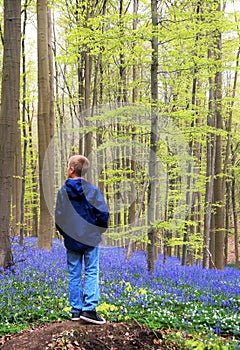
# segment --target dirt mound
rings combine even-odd
[[[167,349],[162,342],[162,334],[158,331],[154,331],[135,322],[129,323],[107,323],[101,326],[97,325],[83,323],[83,321],[76,322],[70,321],[56,322],[44,325],[36,328],[32,328],[17,335],[6,335],[0,339],[0,350],[39,350],[62,349],[90,350],[135,350],[154,350]]]

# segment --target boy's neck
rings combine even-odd
[[[82,177],[72,174],[73,175],[69,176],[69,179],[73,180],[82,179]]]

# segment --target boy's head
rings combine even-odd
[[[84,176],[87,172],[88,168],[90,167],[90,163],[88,159],[85,157],[81,155],[74,155],[69,158],[68,165],[68,177],[71,178],[75,178]]]

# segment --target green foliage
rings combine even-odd
[[[102,171],[98,184],[102,184],[111,209],[111,219],[117,211],[119,222],[112,220],[109,237],[118,240],[120,235],[126,243],[129,238],[145,240],[147,228],[148,189],[141,204],[141,195],[144,182],[147,178],[147,163],[150,141],[151,69],[152,53],[151,42],[153,31],[150,23],[151,9],[149,1],[143,0],[139,1],[138,13],[134,13],[127,3],[123,3],[123,11],[120,15],[119,4],[110,1],[104,9],[102,1],[94,3],[90,1],[72,2],[58,0],[50,5],[54,15],[54,28],[56,37],[54,41],[55,84],[56,137],[58,145],[56,152],[61,153],[62,158],[55,176],[57,185],[63,181],[62,167],[70,153],[79,151],[79,137],[86,132],[93,132],[94,150],[103,157],[107,165]],[[236,11],[229,13],[216,10],[217,2],[213,1],[192,2],[188,0],[159,5],[159,22],[156,34],[159,42],[158,100],[159,120],[163,119],[179,130],[179,134],[169,128],[164,138],[159,140],[157,146],[157,155],[159,163],[157,170],[156,229],[159,233],[159,239],[163,239],[163,232],[169,231],[173,237],[165,243],[173,247],[186,245],[201,256],[202,244],[201,230],[203,226],[205,210],[205,192],[209,179],[206,175],[206,164],[207,154],[206,143],[209,137],[221,136],[224,157],[228,135],[229,116],[232,111],[233,122],[230,134],[233,160],[228,162],[227,175],[222,172],[221,176],[224,181],[234,175],[236,183],[236,194],[239,193],[239,84],[235,98],[232,94],[234,74],[239,69],[236,63],[236,54],[239,44],[239,13]],[[27,166],[25,204],[25,224],[27,234],[35,234],[39,201],[37,155],[37,132],[36,128],[37,96],[36,70],[34,57],[36,53],[34,39],[26,36],[27,80],[27,94],[26,98],[29,120],[27,124]],[[210,80],[219,71],[223,73],[223,83],[221,105],[224,124],[222,129],[209,126],[207,120],[213,116],[209,110],[211,85]],[[89,102],[95,113],[85,112],[86,72],[86,57],[90,60],[90,91]],[[192,210],[194,221],[183,215],[186,211],[186,192],[198,194],[198,201]],[[134,204],[135,218],[141,205],[140,224],[135,228],[129,227],[128,219],[131,205],[133,201],[131,196],[133,187],[135,191]],[[217,60],[208,53],[212,50],[218,33],[222,36],[221,60]],[[122,96],[124,89],[127,103],[132,101],[133,87],[138,91],[136,105],[123,108],[116,107],[116,101],[123,101]],[[191,170],[194,183],[189,188],[184,180],[184,165],[190,158],[193,165]],[[180,157],[177,152],[181,147],[181,138],[183,134],[190,151]],[[29,4],[29,25],[36,20],[33,4]],[[127,164],[128,156],[134,154],[137,159],[134,170]],[[112,109],[98,113],[99,105],[110,105]],[[184,232],[189,235],[189,242],[184,242]],[[109,153],[116,155],[114,161],[108,159]],[[137,74],[133,79],[133,67]],[[239,208],[239,201],[237,197],[237,213]],[[132,30],[134,22],[137,28]],[[117,233],[111,232],[115,230],[117,225]]]

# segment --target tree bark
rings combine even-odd
[[[223,171],[222,164],[222,137],[219,132],[216,136],[216,147],[215,168],[214,191],[214,204],[216,205],[215,222],[215,264],[216,268],[220,269],[224,269],[224,238],[225,234],[224,221],[224,196],[223,179],[222,175]],[[215,107],[216,129],[220,131],[223,127],[222,114],[222,72],[218,68],[215,77]],[[216,37],[216,54],[215,52],[216,59],[219,65],[221,60],[222,50],[222,42],[221,33],[217,30]],[[222,10],[219,3],[218,11]]]
[[[214,170],[216,148],[215,143],[216,136],[209,132],[207,136],[206,145],[207,160],[206,169],[206,180],[205,199],[205,203],[204,226],[204,236],[203,259],[203,268],[209,268],[210,264],[210,235],[212,214],[213,192],[214,176],[215,168]],[[213,89],[214,88],[210,87],[209,94],[209,109],[207,119],[207,124],[210,128],[214,126],[213,107]],[[210,77],[209,82],[212,87],[212,80]]]
[[[139,220],[138,215],[136,218],[136,199],[134,198],[129,207],[128,218],[128,224],[132,225],[134,222],[134,225],[138,225]],[[130,165],[131,173],[129,177],[131,181],[131,186],[133,192],[134,190],[134,183],[133,183],[136,172],[136,166],[135,161],[131,160],[129,161]],[[130,236],[129,241],[127,248],[126,258],[128,261],[130,257],[134,248],[134,243]],[[138,89],[136,86],[133,88],[132,95],[132,100],[133,104],[136,103],[138,95]],[[135,64],[134,66],[133,64],[133,71],[132,73],[133,81],[134,83],[137,79],[138,75],[138,69]],[[133,12],[136,17],[137,17],[139,0],[134,0],[133,3]],[[132,143],[134,144],[136,137],[136,127],[131,125]],[[133,30],[137,30],[137,22],[136,18],[134,19],[133,20]],[[131,151],[131,155],[134,151],[134,146]],[[142,203],[140,203],[140,206],[142,206]]]
[[[154,247],[156,238],[155,235],[154,220],[156,189],[156,183],[155,179],[156,173],[156,156],[157,146],[158,112],[157,103],[158,105],[158,38],[155,32],[154,32],[157,28],[158,23],[157,4],[157,0],[151,0],[151,10],[153,30],[152,37],[152,50],[151,77],[151,133],[150,146],[149,169],[149,174],[150,182],[149,180],[148,199],[148,234],[147,257],[148,271],[155,271],[155,265],[154,258],[155,256],[154,251]]]
[[[232,128],[233,110],[236,94],[237,89],[238,73],[240,54],[240,46],[237,51],[236,60],[236,69],[234,75],[233,85],[232,92],[232,97],[231,101],[229,105],[229,113],[227,125],[227,129],[228,135],[226,149],[225,153],[224,168],[223,172],[224,174],[224,185],[226,189],[224,189],[224,194],[226,190],[226,215],[225,213],[226,221],[226,226],[225,249],[224,255],[225,261],[225,265],[227,265],[228,249],[228,235],[230,223],[229,221],[230,207],[230,198],[232,198],[232,206],[234,227],[235,249],[235,254],[236,266],[240,265],[239,264],[238,241],[238,229],[237,220],[238,222],[237,216],[238,217],[236,209],[235,188],[235,177],[234,170],[230,172],[229,167],[230,161],[233,168],[234,168],[235,155],[232,147]],[[230,183],[232,184],[232,189],[230,184]],[[231,152],[232,154],[232,160],[231,157]],[[227,183],[226,178],[228,181]]]
[[[27,142],[26,119],[26,112],[27,108],[26,101],[26,88],[27,90],[26,82],[27,84],[26,77],[26,67],[25,44],[25,39],[27,19],[27,12],[28,0],[26,0],[24,6],[23,12],[24,18],[23,23],[23,27],[22,50],[22,68],[23,84],[22,101],[23,99],[22,106],[22,126],[23,144],[22,175],[22,179],[21,202],[21,216],[20,221],[21,225],[20,230],[20,235],[19,242],[22,246],[24,239],[25,214],[24,204],[26,184],[27,152]]]
[[[0,266],[7,267],[12,261],[12,255],[10,241],[10,217],[11,195],[14,161],[14,157],[16,153],[16,147],[18,147],[16,139],[19,117],[20,77],[20,61],[21,39],[21,0],[12,1],[6,0],[4,2],[4,45],[3,60],[1,102],[0,125],[0,159],[1,163],[0,172]]]
[[[238,222],[238,218],[237,214],[235,192],[235,177],[234,170],[232,170],[232,184],[231,188],[232,206],[233,214],[234,232],[234,238],[235,256],[235,263],[237,268],[239,268],[240,267],[239,254],[238,244],[239,244]],[[234,157],[233,155],[232,160],[233,166],[234,164]],[[235,153],[233,152],[232,152],[233,154]]]
[[[49,251],[51,251],[53,227],[53,220],[44,197],[46,196],[50,199],[53,195],[52,180],[54,176],[54,164],[53,159],[47,151],[51,139],[52,127],[51,129],[52,121],[51,123],[50,105],[51,101],[49,59],[48,22],[48,11],[47,0],[37,0],[37,21],[38,27],[37,32],[38,54],[38,140],[39,162],[39,176],[40,198],[40,222],[39,227],[38,248],[44,248]]]
[[[11,210],[12,208],[11,214],[12,218],[11,223],[11,232],[13,236],[19,236],[20,234],[21,220],[21,203],[22,181],[22,154],[21,149],[20,147],[16,147],[16,149],[14,157],[14,168],[13,172],[12,191]],[[18,126],[15,136],[17,144],[20,145],[21,143],[21,132],[19,127]]]

